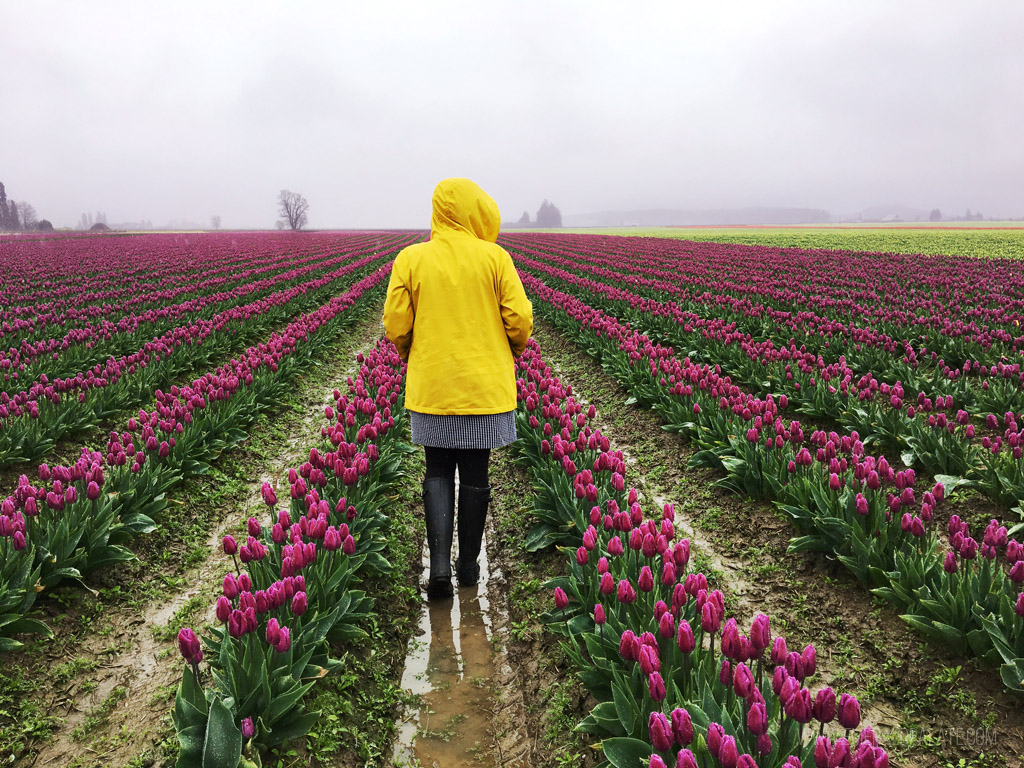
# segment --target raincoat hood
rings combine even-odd
[[[431,238],[454,232],[469,234],[481,240],[494,243],[499,233],[500,225],[500,213],[496,202],[473,181],[462,178],[448,178],[439,182],[434,191],[432,199]]]

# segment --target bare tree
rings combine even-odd
[[[293,230],[300,230],[307,222],[307,213],[309,205],[306,199],[301,194],[292,192],[288,190],[281,190],[278,201],[279,213],[287,225]]]
[[[33,206],[29,203],[24,201],[14,202],[20,218],[22,228],[26,230],[34,229],[38,221],[37,213]]]
[[[212,215],[211,218],[211,227],[215,230],[219,230],[221,226],[221,215]]]

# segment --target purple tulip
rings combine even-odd
[[[748,754],[745,753],[740,755],[737,764],[737,768],[758,768],[755,758]]]
[[[241,730],[242,736],[245,741],[251,740],[255,733],[255,729],[253,721],[251,717],[245,717],[241,723]]]
[[[846,768],[852,765],[852,758],[850,746],[846,738],[840,737],[832,746],[828,763],[828,768]]]
[[[687,710],[682,708],[675,708],[671,714],[671,727],[673,738],[676,744],[681,747],[687,746],[694,740],[694,732],[691,718]]]
[[[660,672],[661,667],[659,655],[657,649],[647,645],[641,645],[639,652],[638,661],[641,671],[645,676],[649,676],[653,672]]]
[[[626,629],[620,637],[619,654],[625,661],[637,661],[639,657],[639,643],[633,631]]]
[[[785,700],[784,706],[785,714],[802,724],[808,723],[812,718],[812,703],[809,690],[805,688],[800,688],[796,691]]]
[[[303,591],[301,592],[296,592],[292,600],[291,607],[291,611],[294,615],[299,616],[303,615],[307,609],[307,593]]]
[[[232,608],[230,601],[227,597],[222,595],[217,598],[216,605],[216,616],[218,620],[223,623],[227,622],[231,612]]]
[[[666,752],[670,750],[672,746],[672,731],[668,720],[662,712],[655,711],[650,714],[648,726],[651,743],[658,752]]]
[[[203,654],[200,645],[199,639],[191,628],[182,628],[179,632],[177,637],[179,650],[183,658],[189,663],[194,665],[199,663],[203,658]]]
[[[772,663],[778,666],[784,664],[788,656],[788,651],[786,642],[784,638],[780,636],[775,638],[770,659],[771,658]]]
[[[651,754],[649,758],[648,768],[667,768],[665,763],[659,755],[655,754]],[[652,740],[653,743],[653,737]]]
[[[238,550],[238,546],[236,541],[232,535],[225,535],[222,540],[222,549],[226,555],[235,555]]]
[[[813,676],[816,670],[816,651],[813,643],[806,646],[801,654],[801,660],[803,671],[803,678]]]
[[[771,635],[769,617],[763,613],[759,613],[754,619],[750,631],[750,643],[756,657],[760,656],[763,651],[768,647],[771,642]]]
[[[722,768],[734,768],[738,765],[739,755],[735,739],[732,735],[723,735],[721,746],[717,758]]]
[[[664,700],[666,695],[666,687],[663,679],[659,672],[652,672],[648,678],[648,691],[651,698],[656,702],[660,702]]]
[[[280,629],[280,636],[277,643],[273,646],[277,652],[283,653],[288,651],[291,647],[291,641],[290,630],[288,627],[282,626]]]
[[[837,718],[841,726],[849,730],[856,729],[860,722],[861,713],[859,703],[855,696],[845,693],[840,696],[837,709]]]
[[[820,736],[816,739],[814,751],[814,759],[816,768],[828,768],[829,764],[829,760],[832,750],[832,745],[830,739],[825,736]]]
[[[744,699],[748,697],[755,686],[753,675],[751,671],[746,664],[741,662],[737,664],[733,676],[733,687],[737,696]]]
[[[835,718],[837,709],[836,696],[834,691],[830,686],[819,690],[815,696],[812,713],[814,717],[822,723],[831,723]]]
[[[766,706],[760,702],[756,702],[748,708],[747,719],[747,727],[752,734],[759,736],[766,733],[768,728],[768,718]]]
[[[599,603],[594,605],[594,614],[595,624],[600,626],[606,624],[606,616],[605,611],[602,604]]]
[[[694,634],[688,620],[681,619],[678,626],[676,639],[678,648],[686,654],[692,653],[696,646],[696,642]]]
[[[709,723],[706,739],[706,743],[708,751],[714,759],[718,760],[725,733],[723,727],[717,723]]]
[[[560,587],[556,587],[554,591],[554,597],[556,609],[563,610],[568,606],[569,600],[564,590]]]
[[[678,752],[676,761],[675,768],[699,768],[695,757],[692,751],[688,749],[683,749]]]

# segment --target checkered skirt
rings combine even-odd
[[[432,447],[454,449],[490,449],[504,446],[516,441],[515,411],[493,414],[469,415],[449,415],[427,414],[409,411],[411,425],[412,443]]]

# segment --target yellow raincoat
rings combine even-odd
[[[532,308],[509,254],[495,243],[501,223],[497,203],[469,179],[451,178],[439,182],[432,197],[431,241],[410,246],[400,251],[392,268],[383,317],[386,334],[408,362],[405,405],[409,410],[429,414],[492,414],[514,410],[517,404],[513,357],[522,354],[532,333]]]

